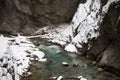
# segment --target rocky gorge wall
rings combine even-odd
[[[47,25],[58,24],[66,22],[70,22],[77,8],[79,3],[80,3],[80,0],[0,0],[0,33],[7,33],[12,34],[21,33],[25,35],[29,35],[31,34],[40,28],[45,26]]]
[[[0,33],[9,33],[11,34],[22,33],[26,35],[32,34],[37,30],[40,28],[42,29],[36,33],[41,35],[41,30],[42,32],[42,36],[45,36],[42,38],[49,38],[49,41],[56,43],[58,43],[64,46],[66,50],[72,45],[72,49],[75,49],[75,52],[84,52],[87,57],[94,60],[96,62],[95,66],[101,67],[107,70],[107,71],[111,71],[116,74],[119,75],[120,71],[119,66],[120,68],[120,1],[118,0],[1,0],[0,3]],[[78,7],[79,3],[80,3],[78,14],[76,11]],[[104,6],[108,4],[111,5],[107,7],[108,9]],[[52,26],[53,25],[55,24],[56,25],[49,29],[46,29]],[[104,13],[104,9],[106,9],[105,13],[107,14],[102,14]],[[70,23],[68,24],[62,24],[63,23]],[[56,24],[61,24],[63,25],[57,25],[57,27]],[[68,45],[67,47],[65,46]]]
[[[112,3],[110,7],[109,8],[108,12],[105,16],[105,18],[104,18],[102,23],[100,27],[100,35],[97,39],[93,44],[89,51],[87,52],[88,56],[88,57],[92,57],[92,59],[94,55],[94,60],[95,60],[99,63],[97,64],[96,65],[105,69],[108,71],[111,71],[116,74],[119,75],[120,71],[120,1],[119,1],[115,3]]]

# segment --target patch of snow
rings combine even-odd
[[[0,51],[1,55],[0,53],[0,58],[2,58],[7,49],[8,45],[8,43],[9,43],[7,39],[1,35],[0,38]],[[3,47],[3,45],[4,45],[4,46]]]
[[[111,3],[119,1],[120,0],[108,0],[107,4],[103,6],[102,10],[102,14],[101,19],[102,17],[101,22],[102,22],[105,15],[108,11],[109,7],[110,7]]]
[[[68,65],[68,63],[66,62],[62,62],[63,65]]]
[[[34,60],[42,62],[48,61],[46,60],[48,59],[44,58],[45,54],[43,52],[39,51],[39,49],[35,47],[33,43],[29,41],[26,37],[22,36],[19,35],[18,37],[8,38],[10,37],[5,37],[1,35],[0,38],[0,80],[20,80],[22,75],[23,77],[25,73],[26,74],[30,75],[30,72],[27,72],[29,67],[30,67],[31,61],[32,60]]]
[[[76,48],[73,44],[68,44],[65,48],[65,50],[69,52],[73,52],[77,53],[78,52]]]
[[[79,80],[88,80],[86,78],[82,78]]]
[[[81,80],[88,80],[85,78],[83,78],[83,76],[78,76],[77,78]]]
[[[23,36],[17,35],[19,36],[15,38],[15,42],[18,44],[23,43],[29,43],[29,41],[27,41],[27,38]]]
[[[56,80],[58,78],[54,76],[55,77],[51,77],[48,79],[52,80]]]
[[[47,58],[42,58],[44,59],[39,59],[40,62],[46,62],[47,60]]]
[[[61,45],[65,45],[67,43],[63,41],[62,41],[55,39],[57,40],[53,40],[50,42],[60,44]]]
[[[83,78],[83,76],[79,76],[76,78]]]
[[[63,76],[60,76],[56,79],[58,80],[62,80]]]

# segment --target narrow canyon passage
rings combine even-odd
[[[0,80],[120,80],[120,22],[120,0],[0,0]]]

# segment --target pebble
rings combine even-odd
[[[83,78],[83,76],[78,76],[77,78],[81,80],[88,80],[85,78]]]
[[[62,80],[63,76],[60,76],[56,79],[58,80]]]
[[[66,62],[62,62],[62,65],[64,66],[68,66],[70,65]]]
[[[87,69],[88,65],[87,67],[87,64],[84,64],[84,69]]]
[[[73,67],[78,67],[80,65],[78,64],[73,64]]]
[[[92,64],[94,66],[98,63],[95,61],[93,61]]]
[[[79,76],[76,78],[83,78],[83,76]]]
[[[51,77],[48,79],[52,80],[56,80],[58,78],[56,77]]]
[[[105,70],[103,68],[99,68],[98,67],[97,72],[101,72]]]

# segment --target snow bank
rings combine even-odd
[[[76,52],[77,53],[78,52],[76,48],[73,44],[68,44],[65,48],[66,51],[71,52]]]
[[[62,80],[63,76],[60,76],[56,79],[58,80]]]
[[[0,80],[20,80],[21,77],[19,76],[25,76],[31,74],[30,72],[27,72],[32,60],[41,61],[45,61],[48,59],[44,58],[45,54],[35,47],[26,37],[20,36],[12,38],[4,37],[5,36],[0,36]]]
[[[76,52],[75,47],[71,48],[69,48],[69,44],[73,46],[73,45],[77,47],[78,48],[82,48],[84,43],[88,43],[88,41],[94,38],[97,38],[99,35],[99,28],[102,21],[110,6],[110,4],[116,1],[119,1],[117,0],[108,0],[107,4],[102,7],[101,8],[101,4],[100,0],[87,0],[86,3],[82,4],[84,3],[79,4],[79,6],[76,13],[75,14],[71,23],[72,24],[62,24],[58,27],[53,29],[52,27],[51,29],[46,27],[44,28],[46,29],[42,28],[45,30],[48,30],[43,32],[48,32],[39,36],[39,37],[43,38],[47,38],[49,42],[50,41],[54,43],[57,43],[63,46],[67,46],[65,48],[65,50],[73,52]],[[40,30],[35,33],[41,33],[42,29],[41,28]],[[89,50],[89,47],[88,48]]]

